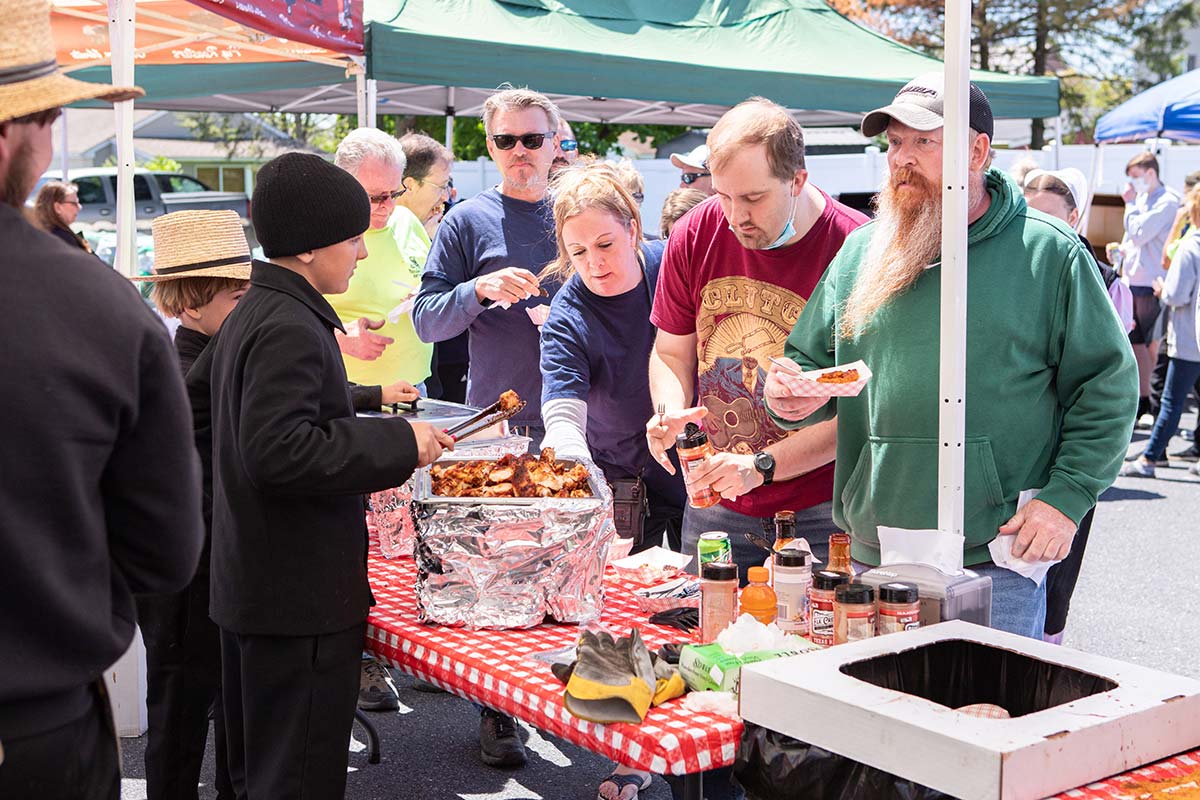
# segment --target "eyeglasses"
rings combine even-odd
[[[571,139],[561,139],[559,145],[562,150],[568,152],[578,150],[578,144],[577,140]]]
[[[681,178],[682,182],[686,185],[690,185],[700,178],[711,176],[711,173],[705,172],[698,173],[682,173]]]
[[[383,205],[390,200],[394,201],[405,193],[406,189],[403,187],[395,191],[374,195],[367,195],[371,204],[377,206]]]
[[[418,183],[422,185],[429,185],[434,187],[441,193],[448,193],[453,186],[452,178],[445,183],[441,184],[434,183],[431,181],[427,181],[423,179],[418,179]]]
[[[491,140],[498,149],[506,151],[513,149],[518,141],[528,150],[536,150],[541,148],[546,138],[554,136],[554,132],[546,133],[528,133],[521,135],[503,134],[491,135]]]

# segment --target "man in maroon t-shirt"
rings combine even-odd
[[[810,295],[849,232],[867,220],[862,214],[835,201],[807,180],[802,129],[784,108],[764,98],[753,98],[728,111],[707,136],[715,196],[697,206],[673,228],[661,266],[651,320],[659,330],[649,366],[652,400],[667,411],[648,420],[647,435],[652,454],[670,471],[665,454],[689,421],[701,421],[718,453],[706,464],[693,468],[688,481],[711,486],[722,497],[721,504],[706,509],[686,508],[683,526],[684,553],[694,554],[700,533],[716,530],[728,532],[740,570],[763,561],[764,553],[746,540],[743,531],[761,532],[778,510],[796,511],[798,534],[823,545],[834,528],[830,507],[837,426],[826,423],[789,434],[773,424],[762,399],[770,357],[781,357],[787,336]]]

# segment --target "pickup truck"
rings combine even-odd
[[[235,210],[242,218],[248,218],[249,202],[246,193],[213,191],[194,177],[179,173],[157,172],[139,169],[133,175],[134,203],[137,219],[148,221],[170,212],[195,209],[214,210]],[[116,168],[83,168],[69,171],[68,179],[78,187],[78,198],[81,204],[80,213],[77,219],[78,223],[115,222],[116,210]],[[59,179],[61,173],[55,169],[42,175],[27,203],[31,206],[44,182]]]

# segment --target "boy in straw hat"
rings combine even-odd
[[[208,732],[209,707],[220,702],[220,631],[209,617],[209,540],[206,545],[192,583],[181,592],[138,597],[138,618],[146,644],[148,736],[145,758],[148,797],[196,796]],[[252,258],[239,215],[233,211],[190,210],[169,214],[153,220],[154,274],[132,278],[153,283],[151,298],[162,313],[181,321],[174,342],[192,406],[194,436],[202,467],[203,509],[207,534],[211,532],[212,486],[211,402],[208,369],[190,369],[249,286]],[[217,712],[214,728],[215,787],[219,798],[234,798],[227,767],[223,715]]]
[[[229,767],[237,795],[257,798],[342,797],[345,786],[349,737],[358,694],[360,658],[371,597],[366,572],[364,494],[402,484],[417,466],[431,463],[453,439],[425,424],[355,416],[334,331],[343,327],[323,295],[345,292],[357,261],[366,255],[362,237],[370,222],[370,202],[356,178],[315,155],[288,153],[264,165],[257,177],[251,208],[256,235],[268,260],[253,262],[250,287],[192,371],[211,358],[214,479],[211,616],[220,628]]]
[[[88,254],[30,226],[19,209],[52,157],[51,124],[62,105],[88,98],[131,99],[141,90],[73,81],[58,71],[46,0],[4,0],[0,34],[0,340],[5,342],[4,369],[10,377],[0,395],[0,417],[6,426],[5,445],[0,451],[0,674],[0,798],[118,798],[120,790],[118,752],[101,674],[125,652],[134,633],[134,594],[176,592],[192,580],[203,540],[199,467],[192,445],[187,400],[165,329],[127,280]]]

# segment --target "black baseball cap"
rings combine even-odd
[[[889,105],[869,112],[863,119],[860,130],[864,136],[873,137],[885,131],[890,121],[894,119],[914,129],[924,131],[933,130],[944,126],[944,75],[940,72],[930,72],[917,77],[904,86]],[[991,140],[994,132],[994,121],[989,101],[983,91],[972,82],[969,86],[969,125],[975,131],[987,134]]]

